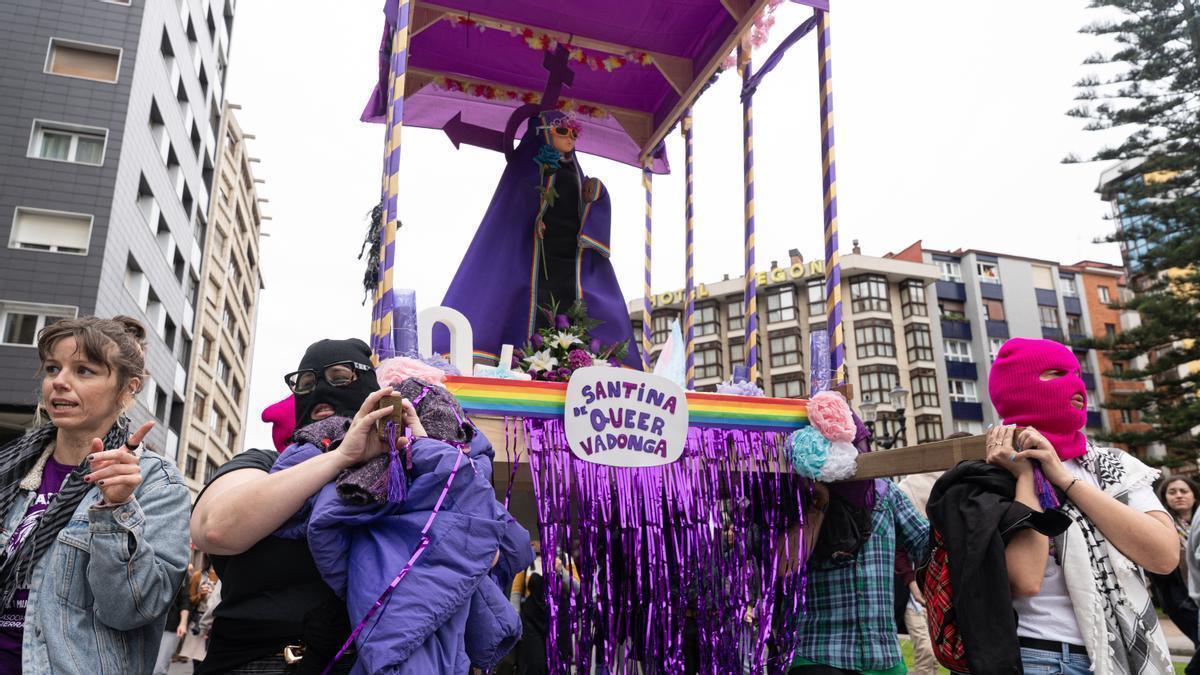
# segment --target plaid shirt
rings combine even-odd
[[[806,607],[800,621],[796,657],[811,662],[854,671],[887,670],[901,661],[893,615],[894,595],[893,571],[897,540],[915,563],[924,561],[927,555],[929,528],[927,521],[914,507],[907,497],[889,481],[882,481],[872,518],[872,534],[862,546],[854,563],[840,568],[822,569],[815,565],[809,571]]]

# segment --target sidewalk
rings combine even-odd
[[[1160,617],[1160,623],[1166,636],[1169,647],[1172,655],[1177,657],[1181,656],[1190,658],[1194,651],[1193,644],[1176,626],[1169,618],[1164,617]]]

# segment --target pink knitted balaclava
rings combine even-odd
[[[295,412],[295,398],[293,394],[273,404],[264,409],[261,416],[262,421],[272,425],[272,440],[278,452],[282,453],[288,446],[296,425]]]
[[[988,388],[992,402],[1004,423],[1033,427],[1052,443],[1061,459],[1069,461],[1086,453],[1086,440],[1081,430],[1086,425],[1086,387],[1080,375],[1079,363],[1070,349],[1059,343],[1043,339],[1012,338],[1002,346],[992,367]],[[1043,381],[1040,375],[1047,370],[1064,370],[1067,375]],[[1083,396],[1084,408],[1078,410],[1072,403],[1072,396]]]

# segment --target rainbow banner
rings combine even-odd
[[[566,384],[458,376],[449,376],[444,385],[457,399],[467,414],[504,417],[563,418],[566,392]],[[767,431],[789,431],[808,425],[807,402],[803,400],[734,396],[707,393],[688,392],[689,427]]]

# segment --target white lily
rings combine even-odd
[[[558,332],[555,336],[548,341],[548,345],[557,349],[569,350],[570,346],[577,344],[582,344],[582,341],[576,336],[570,333],[564,332]]]
[[[606,360],[601,358],[597,355],[593,354],[589,354],[592,360],[592,365],[595,367],[611,367],[611,364]]]
[[[548,371],[558,366],[558,359],[551,355],[550,350],[544,350],[534,353],[523,360],[528,366],[528,370],[532,372],[537,371]]]

